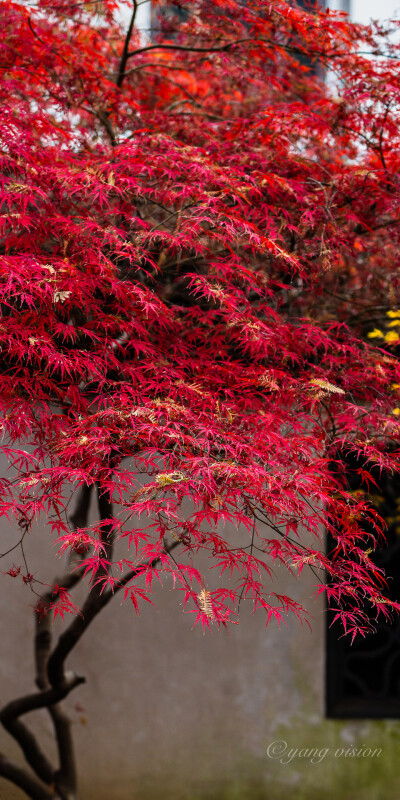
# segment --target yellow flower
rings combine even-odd
[[[398,342],[399,340],[399,335],[397,332],[393,331],[389,331],[385,336],[385,342],[390,343]]]
[[[400,310],[390,310],[386,312],[388,317],[392,318],[396,318],[399,317],[400,319]]]
[[[367,334],[368,338],[374,338],[383,337],[383,332],[376,328],[372,331],[371,331]]]
[[[398,407],[397,407],[392,410],[393,415],[398,416],[400,415],[400,408]]]

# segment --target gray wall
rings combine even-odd
[[[314,575],[304,572],[301,579],[289,579],[279,568],[274,590],[286,590],[307,606],[313,617],[311,631],[291,618],[280,630],[274,622],[265,630],[262,615],[253,617],[244,606],[239,625],[232,625],[229,632],[202,633],[200,628],[191,629],[193,616],[182,612],[179,593],[172,591],[168,582],[154,594],[156,609],[146,605],[138,618],[132,606],[116,598],[93,624],[71,658],[68,666],[87,676],[87,683],[78,688],[67,702],[74,723],[81,779],[82,800],[190,800],[270,800],[333,797],[378,800],[384,791],[386,800],[400,797],[400,780],[395,771],[400,731],[398,722],[343,722],[323,720],[324,631],[323,600],[313,601]],[[3,574],[0,578],[1,607],[0,632],[2,647],[0,666],[1,703],[32,690],[32,595],[18,580]],[[61,569],[49,533],[39,526],[28,536],[27,553],[30,570],[48,582]],[[336,748],[352,745],[383,749],[380,757],[335,757]],[[45,712],[35,712],[30,719],[51,754],[52,748],[51,730]],[[288,764],[272,757],[274,740],[287,741],[287,748],[298,748],[304,755],[296,755]],[[24,795],[0,778],[0,800],[20,800]],[[330,750],[317,764],[304,754],[304,748]],[[16,755],[15,749],[6,732],[0,732],[0,750]],[[3,545],[16,535],[3,521],[0,534]],[[17,555],[8,562],[21,561]]]

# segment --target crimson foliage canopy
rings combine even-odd
[[[80,577],[103,604],[120,591],[138,607],[148,596],[154,578],[170,574],[187,610],[203,625],[236,623],[241,599],[278,622],[290,612],[301,618],[305,610],[273,586],[274,563],[299,573],[308,564],[316,573],[316,592],[325,591],[348,632],[366,631],[372,622],[364,603],[387,616],[396,604],[386,597],[385,583],[370,558],[382,526],[364,494],[349,492],[340,477],[340,452],[355,452],[367,489],[369,464],[391,471],[398,468],[400,370],[395,348],[399,340],[399,65],[396,47],[379,26],[366,29],[349,24],[344,15],[304,9],[283,0],[206,0],[152,5],[157,31],[147,40],[135,29],[136,2],[125,30],[117,4],[42,0],[34,4],[2,2],[0,149],[1,170],[0,393],[4,451],[11,469],[1,480],[1,513],[16,525],[15,549],[4,557],[5,570],[39,592],[38,614],[75,612],[68,590]],[[72,552],[71,575],[48,591],[22,560],[23,539],[39,514],[57,535],[61,553]],[[85,510],[91,486],[98,490],[99,521],[88,524]],[[84,512],[68,520],[67,506],[72,488],[80,494]],[[328,557],[319,539],[326,528],[336,544]],[[208,566],[215,567],[219,579],[209,588]],[[48,672],[54,686],[59,678],[54,661]],[[112,544],[120,538],[117,558]]]

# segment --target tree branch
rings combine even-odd
[[[189,46],[174,44],[159,44],[149,45],[138,49],[127,54],[127,59],[135,56],[141,53],[147,52],[158,49],[167,50],[190,52],[212,53],[219,52],[225,52],[237,45],[250,42],[256,43],[254,39],[250,38],[247,38],[234,41],[218,47],[203,47]]]
[[[111,146],[115,146],[116,142],[116,138],[114,130],[112,125],[108,117],[108,113],[104,112],[96,112],[95,115],[105,129],[107,133],[110,140]]]
[[[67,677],[64,671],[64,661],[79,640],[91,622],[108,601],[108,596],[102,592],[101,584],[97,583],[90,590],[82,607],[80,615],[74,618],[67,629],[60,635],[57,645],[48,659],[47,668],[47,678],[51,686],[57,689],[62,689],[65,685]],[[105,522],[101,529],[101,539],[108,562],[112,557],[114,540],[113,527],[111,523],[106,522],[112,518],[112,506],[109,489],[97,485],[97,497],[100,519]],[[107,576],[107,566],[99,570],[100,576]]]
[[[82,615],[75,617],[68,628],[60,637],[54,651],[50,656],[51,644],[50,615],[37,615],[35,643],[36,681],[40,691],[17,699],[7,704],[0,713],[0,720],[6,730],[13,736],[20,746],[27,762],[46,785],[54,784],[61,800],[69,800],[76,796],[76,768],[69,719],[58,705],[84,678],[65,672],[64,665],[66,658],[97,614],[106,606],[116,592],[123,588],[137,575],[143,573],[143,567],[154,568],[160,559],[157,557],[147,564],[132,570],[119,581],[112,590],[102,592],[101,584],[96,584],[90,591],[82,608]],[[57,741],[60,766],[56,771],[40,747],[34,735],[18,717],[41,708],[47,708],[52,718]],[[114,536],[112,521],[112,506],[109,489],[97,486],[99,515],[104,524],[101,531],[101,538],[107,554],[107,560],[111,561],[113,552]],[[25,789],[34,800],[47,800],[51,795],[26,773],[3,760],[0,764],[0,773]],[[70,519],[74,527],[86,526],[90,501],[90,487],[82,487],[77,506]],[[68,588],[79,582],[83,573],[82,569],[72,574],[67,574],[58,579],[50,591],[42,597],[42,603],[48,607],[56,595],[55,584]],[[181,542],[174,542],[165,551],[169,552]],[[108,568],[104,567],[105,575]]]
[[[8,759],[2,754],[0,754],[0,775],[22,789],[32,800],[55,800],[54,792],[43,786],[31,775],[18,765]]]
[[[75,530],[78,528],[83,528],[87,526],[89,511],[91,497],[93,488],[92,484],[88,485],[84,484],[80,487],[75,509],[69,516],[69,521]]]
[[[100,519],[102,522],[112,520],[113,510],[110,493],[109,489],[105,488],[98,484],[97,487],[97,500]],[[112,560],[115,535],[113,526],[111,522],[103,524],[101,528],[101,540],[107,560],[110,561]],[[107,573],[106,568],[105,571]]]
[[[67,797],[76,793],[77,785],[77,774],[70,719],[59,704],[48,706],[48,711],[51,716],[56,737],[59,759],[59,770],[57,774],[57,785],[60,789],[63,796]],[[51,614],[36,613],[35,655],[36,671],[36,684],[41,691],[50,688],[47,676],[47,664],[51,649]],[[74,530],[87,527],[90,503],[93,486],[84,484],[79,490],[75,508],[69,517],[69,521]],[[82,578],[85,571],[81,568],[55,579],[52,589],[41,598],[41,606],[45,608],[53,602],[56,596],[55,586],[61,586],[66,589],[73,588]]]
[[[119,65],[116,83],[117,87],[121,88],[125,75],[125,69],[129,56],[129,46],[133,31],[137,10],[137,0],[133,0],[133,10],[125,40],[124,45],[122,56]]]
[[[57,688],[51,687],[42,691],[29,694],[8,703],[0,712],[0,720],[6,727],[16,718],[31,711],[45,707],[58,702],[68,695],[71,690],[81,683],[85,682],[85,678],[69,673],[71,674],[67,675],[62,688]]]
[[[49,784],[55,782],[56,772],[52,765],[38,744],[35,736],[18,718],[22,715],[34,710],[53,705],[61,700],[76,686],[85,681],[82,677],[72,675],[66,678],[62,689],[49,688],[37,693],[27,695],[10,702],[0,711],[0,720],[6,730],[13,736],[20,746],[28,763],[36,773],[44,782]]]
[[[74,618],[66,630],[60,636],[57,644],[50,656],[48,660],[48,665],[47,669],[48,679],[52,687],[56,689],[60,689],[65,685],[66,677],[64,671],[64,662],[71,651],[75,646],[92,621],[108,601],[105,595],[100,595],[97,587],[93,587],[89,593],[82,607],[80,615]]]
[[[60,636],[57,644],[48,661],[48,677],[51,685],[56,688],[62,688],[65,681],[64,664],[67,657],[74,648],[92,621],[109,602],[115,594],[137,575],[143,572],[143,564],[138,569],[133,569],[117,582],[111,590],[101,592],[99,584],[91,589],[82,607],[81,614],[73,619],[69,626]],[[154,568],[161,559],[157,557],[147,564],[147,568]],[[166,550],[167,554],[181,543],[180,542],[174,542]]]
[[[14,703],[10,703],[0,714],[0,720],[7,731],[18,743],[24,755],[26,761],[32,768],[39,778],[49,785],[54,782],[55,773],[55,769],[40,747],[34,735],[23,722],[15,718],[12,707]]]

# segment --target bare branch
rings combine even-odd
[[[70,719],[58,703],[49,705],[47,709],[52,719],[57,744],[59,759],[59,768],[56,783],[57,787],[75,792],[77,787],[77,775]],[[36,614],[35,656],[36,666],[36,683],[39,689],[43,690],[51,688],[47,678],[47,663],[51,648],[51,614]],[[83,568],[72,573],[68,573],[55,581],[55,583],[66,588],[70,588],[78,583],[83,575]],[[42,602],[48,605],[55,597],[54,590],[42,598]]]
[[[85,682],[85,678],[71,674],[67,676],[62,689],[56,689],[51,687],[42,691],[29,694],[8,703],[0,712],[0,720],[6,727],[15,719],[22,715],[34,710],[42,708],[58,702],[65,697],[78,685]]]
[[[26,760],[39,777],[46,783],[54,783],[56,778],[56,771],[41,749],[33,733],[18,718],[22,715],[35,710],[53,705],[63,699],[76,686],[85,681],[83,677],[72,675],[65,681],[62,689],[51,688],[35,693],[24,696],[7,704],[0,712],[0,720],[6,730],[13,736],[20,746],[24,754]]]
[[[0,712],[0,719],[5,729],[16,740],[20,747],[28,764],[30,765],[39,778],[40,778],[47,784],[54,783],[55,769],[40,747],[35,736],[23,722],[16,718],[11,707],[16,700]]]
[[[3,754],[0,754],[0,775],[22,789],[33,800],[55,800],[54,792],[43,786],[23,768],[6,758]]]

